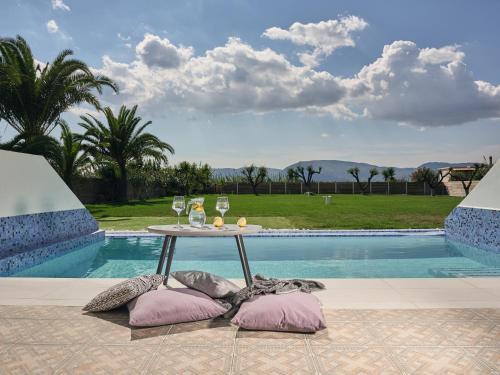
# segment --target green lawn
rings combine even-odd
[[[245,216],[250,224],[259,224],[267,228],[348,229],[425,228],[433,228],[442,227],[445,218],[456,205],[460,202],[461,198],[442,196],[432,197],[428,196],[380,195],[333,195],[332,204],[326,207],[321,196],[286,195],[230,195],[230,209],[227,214],[226,223],[233,223],[241,216]],[[144,229],[147,225],[170,223],[176,223],[176,214],[171,208],[172,197],[137,201],[132,201],[127,204],[101,204],[87,205],[87,207],[100,223],[101,229],[134,230]],[[216,195],[205,195],[205,208],[207,215],[207,222],[211,222],[214,216],[220,215],[215,210]],[[184,214],[181,221],[187,223],[187,218]]]

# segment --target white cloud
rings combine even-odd
[[[147,33],[144,38],[136,47],[136,52],[138,56],[147,66],[151,67],[156,66],[162,68],[177,68],[191,57],[193,53],[193,48],[191,47],[186,48],[182,46],[178,47],[174,45],[166,38],[163,39],[156,35]]]
[[[318,65],[322,57],[331,55],[337,49],[343,47],[355,47],[355,42],[352,38],[352,33],[365,29],[369,24],[361,18],[354,16],[347,16],[339,19],[324,21],[317,23],[312,23],[304,24],[296,22],[290,26],[288,30],[277,27],[268,28],[262,35],[267,38],[281,40],[289,40],[293,43],[298,45],[315,47],[312,51],[308,52],[300,53],[299,57],[302,63],[309,66],[314,66]]]
[[[55,10],[59,9],[62,10],[66,11],[70,11],[70,7],[69,6],[65,4],[63,0],[52,0],[52,8]]]
[[[356,75],[347,78],[337,77],[325,71],[319,71],[308,65],[295,65],[284,56],[269,48],[257,50],[237,38],[229,38],[225,44],[206,51],[201,55],[195,57],[193,48],[176,45],[164,38],[147,33],[135,49],[137,55],[131,63],[122,63],[105,55],[102,67],[95,70],[116,80],[120,87],[120,95],[108,97],[111,103],[139,104],[150,110],[164,113],[172,109],[194,110],[213,114],[250,112],[257,113],[286,110],[304,111],[312,115],[330,115],[336,118],[349,119],[368,118],[391,121],[408,126],[422,127],[454,125],[486,118],[500,118],[500,87],[491,83],[474,79],[464,62],[466,54],[457,46],[444,46],[440,48],[418,48],[415,43],[408,41],[397,41],[384,47],[381,57],[361,69]]]
[[[54,34],[55,35],[65,42],[70,42],[73,38],[60,29],[58,25],[54,19],[47,21],[46,26],[47,30],[50,34]]]
[[[120,33],[117,33],[117,36],[120,40],[125,41],[130,41],[131,39],[131,37],[130,36],[126,36]]]
[[[59,30],[59,28],[55,20],[49,20],[46,24],[47,31],[50,33],[57,33]]]
[[[330,135],[327,133],[321,133],[320,137],[323,138],[329,138]]]
[[[419,55],[419,59],[425,64],[441,64],[448,63],[454,61],[460,61],[464,59],[465,55],[462,51],[459,50],[459,46],[446,46],[441,48],[424,48],[420,50]]]
[[[340,80],[325,72],[317,72],[306,67],[294,66],[283,56],[270,49],[256,50],[236,38],[230,38],[225,45],[206,51],[203,56],[193,57],[191,48],[177,47],[163,39],[148,33],[136,48],[137,56],[136,60],[129,64],[117,62],[108,57],[103,58],[103,67],[98,71],[117,80],[121,88],[121,95],[117,99],[143,103],[163,111],[167,105],[174,107],[183,107],[213,113],[263,112],[286,109],[303,109],[313,105],[325,106],[337,102],[345,93]]]
[[[365,115],[371,118],[392,121],[417,126],[433,126],[452,125],[500,116],[500,87],[481,81],[475,81],[463,60],[466,55],[455,46],[447,46],[440,48],[429,48],[419,49],[412,41],[396,41],[384,47],[382,56],[362,69],[353,82],[360,90],[361,96],[352,99],[351,106],[362,103]]]

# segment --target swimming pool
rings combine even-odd
[[[448,241],[441,235],[428,236],[422,235],[392,236],[317,236],[307,237],[298,235],[293,237],[246,237],[245,242],[252,274],[259,273],[271,277],[324,278],[391,278],[487,276],[500,276],[500,254],[490,252]],[[76,250],[15,274],[12,276],[35,277],[124,278],[155,272],[161,249],[162,236],[130,236],[119,237],[107,236],[104,241]],[[231,278],[243,278],[241,264],[232,238],[180,238],[177,243],[172,270],[203,270]]]

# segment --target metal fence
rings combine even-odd
[[[303,183],[277,182],[261,183],[257,188],[257,194],[302,194],[309,192],[316,194],[360,194],[362,192],[359,186],[356,182],[313,182],[308,186]],[[432,190],[427,183],[421,182],[371,182],[367,187],[367,192],[373,194],[398,195],[447,195],[448,193],[443,183]],[[217,194],[254,194],[250,184],[241,182],[239,183],[230,183],[215,185],[213,192]]]

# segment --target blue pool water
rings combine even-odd
[[[251,271],[272,277],[333,278],[453,277],[468,276],[500,276],[500,254],[489,252],[447,241],[444,236],[380,236],[376,237],[250,237],[245,240]],[[162,237],[108,237],[100,243],[85,247],[25,270],[14,275],[28,277],[62,277],[95,278],[106,277],[125,278],[155,272],[161,248]],[[243,278],[234,238],[178,238],[172,270],[203,270],[231,278]]]

